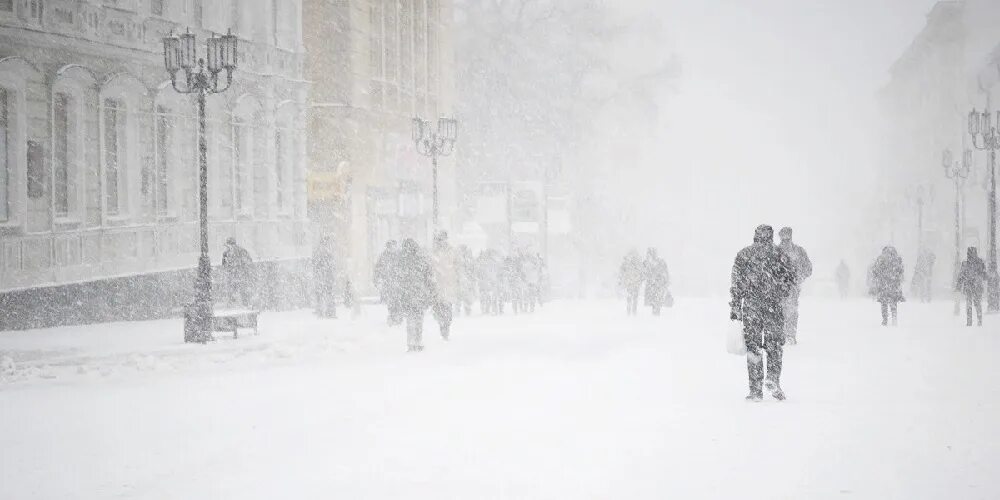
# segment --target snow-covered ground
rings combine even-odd
[[[0,498],[245,499],[304,498],[517,499],[812,498],[998,498],[1000,490],[1000,378],[1000,317],[988,317],[985,329],[966,329],[947,303],[903,304],[899,329],[879,328],[877,305],[867,301],[804,300],[799,345],[786,350],[784,384],[788,402],[747,403],[745,360],[725,353],[728,307],[720,300],[682,300],[662,318],[624,316],[621,302],[556,302],[533,316],[458,318],[450,344],[442,342],[428,319],[426,352],[405,355],[402,329],[385,328],[381,311],[372,307],[359,319],[318,320],[306,311],[263,315],[260,336],[223,339],[207,346],[183,345],[179,320],[0,333]]]

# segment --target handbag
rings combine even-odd
[[[726,338],[726,346],[727,350],[730,354],[742,356],[746,354],[746,346],[744,338],[743,323],[739,321],[731,321],[728,328]]]

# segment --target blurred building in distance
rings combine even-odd
[[[309,110],[310,154],[309,186],[325,186],[309,191],[309,216],[317,234],[333,236],[340,268],[363,293],[372,291],[371,270],[386,241],[410,237],[425,245],[430,244],[432,187],[431,160],[418,154],[411,136],[411,120],[417,116],[435,123],[439,117],[453,117],[453,49],[450,36],[451,0],[304,0],[304,38],[307,51],[307,74],[313,85]],[[456,231],[455,163],[450,157],[441,157],[439,183],[442,229]]]

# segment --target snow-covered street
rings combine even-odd
[[[0,393],[0,498],[353,498],[841,498],[995,498],[1000,486],[993,464],[1000,463],[1000,372],[994,360],[1000,347],[996,316],[983,329],[965,329],[945,302],[904,305],[899,329],[878,328],[877,306],[867,301],[837,302],[805,299],[799,345],[786,350],[784,381],[788,402],[747,403],[745,361],[724,351],[727,308],[723,300],[682,300],[662,318],[626,318],[621,302],[555,302],[534,316],[459,318],[450,344],[428,334],[428,350],[416,356],[403,353],[403,332],[381,326],[381,311],[371,307],[361,319],[316,320],[306,311],[264,315],[261,336],[222,340],[207,346],[183,345],[179,320],[3,333],[0,339],[5,364]]]

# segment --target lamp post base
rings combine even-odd
[[[994,275],[988,279],[987,286],[987,312],[990,314],[1000,313],[1000,276]]]
[[[211,289],[211,263],[207,256],[203,255],[199,258],[199,262],[195,284],[195,300],[185,309],[184,342],[206,343],[212,339],[211,324],[213,313],[213,305]]]

